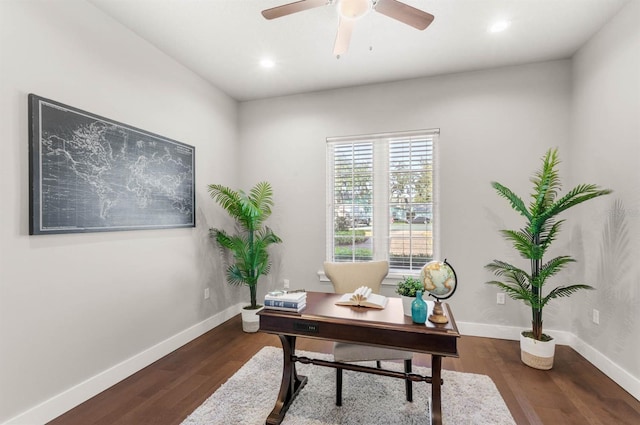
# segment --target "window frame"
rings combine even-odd
[[[396,139],[419,137],[431,138],[432,144],[432,189],[431,193],[432,207],[432,258],[436,259],[440,251],[439,240],[439,201],[438,150],[440,129],[431,129],[383,133],[327,138],[326,159],[326,231],[325,255],[326,261],[333,261],[335,250],[334,213],[335,203],[334,184],[336,175],[335,170],[335,146],[341,144],[372,143],[373,156],[372,161],[373,195],[372,208],[373,214],[372,227],[374,236],[372,244],[373,253],[372,260],[389,260],[390,254],[389,244],[391,216],[390,187],[390,171],[389,144]],[[391,268],[388,277],[398,277],[420,274],[420,269]],[[374,237],[381,233],[384,237]]]

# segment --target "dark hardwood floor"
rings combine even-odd
[[[237,316],[130,377],[52,421],[51,425],[124,425],[160,425],[179,424],[248,360],[265,345],[281,346],[276,336],[261,333],[247,334],[242,332],[240,318]],[[459,343],[460,359],[445,358],[443,365],[445,369],[489,375],[494,381],[518,424],[574,424],[579,425],[640,424],[640,403],[568,346],[557,346],[554,367],[551,371],[538,371],[521,364],[519,357],[519,343],[515,341],[463,336]],[[299,338],[297,349],[329,353],[333,343]],[[430,356],[417,354],[413,364],[430,366]]]

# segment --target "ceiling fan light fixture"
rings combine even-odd
[[[372,5],[371,0],[338,0],[338,12],[341,18],[350,19],[358,19],[362,17],[368,13],[371,9]]]

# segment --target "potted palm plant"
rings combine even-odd
[[[263,224],[271,214],[273,192],[269,182],[260,182],[247,193],[241,190],[236,191],[222,185],[214,184],[208,186],[210,196],[236,221],[238,233],[232,236],[223,230],[214,228],[209,231],[221,248],[233,255],[233,262],[227,265],[226,273],[227,281],[233,285],[247,285],[250,293],[250,305],[244,307],[242,314],[243,322],[243,331],[248,332],[256,332],[259,327],[259,318],[254,314],[263,307],[257,303],[257,284],[260,276],[269,274],[271,264],[269,258],[268,248],[272,244],[282,242],[280,238],[268,227]]]
[[[400,295],[402,300],[404,313],[407,317],[412,315],[411,309],[411,305],[413,301],[416,297],[416,290],[424,291],[424,286],[422,282],[418,279],[414,277],[410,276],[404,276],[402,280],[397,283],[396,288],[396,293]]]
[[[613,192],[591,184],[579,184],[561,197],[561,184],[557,168],[559,161],[557,149],[549,149],[544,156],[541,169],[530,179],[534,186],[528,207],[523,200],[508,188],[496,182],[491,182],[492,186],[500,196],[506,199],[514,210],[525,218],[525,226],[518,230],[502,230],[501,234],[506,240],[511,242],[522,258],[529,260],[530,270],[526,271],[505,261],[495,260],[484,267],[505,280],[486,282],[500,288],[512,299],[521,300],[532,309],[532,330],[522,332],[520,340],[522,361],[529,366],[540,369],[550,369],[553,364],[555,345],[554,339],[543,333],[543,309],[551,300],[561,297],[567,297],[582,289],[594,289],[587,284],[577,284],[558,286],[549,291],[544,291],[545,283],[575,260],[570,255],[560,255],[543,263],[543,258],[548,248],[556,238],[564,220],[556,219],[560,213],[583,202]]]

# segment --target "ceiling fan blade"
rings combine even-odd
[[[435,16],[396,0],[378,0],[374,8],[378,12],[411,26],[419,30],[425,30],[433,21]]]
[[[335,41],[333,55],[341,55],[345,53],[348,49],[354,25],[355,25],[355,20],[351,19],[347,19],[341,18],[339,23],[338,32]]]
[[[299,1],[283,5],[268,9],[262,11],[262,14],[265,18],[270,20],[306,10],[326,5],[328,4],[328,0],[302,0]]]

